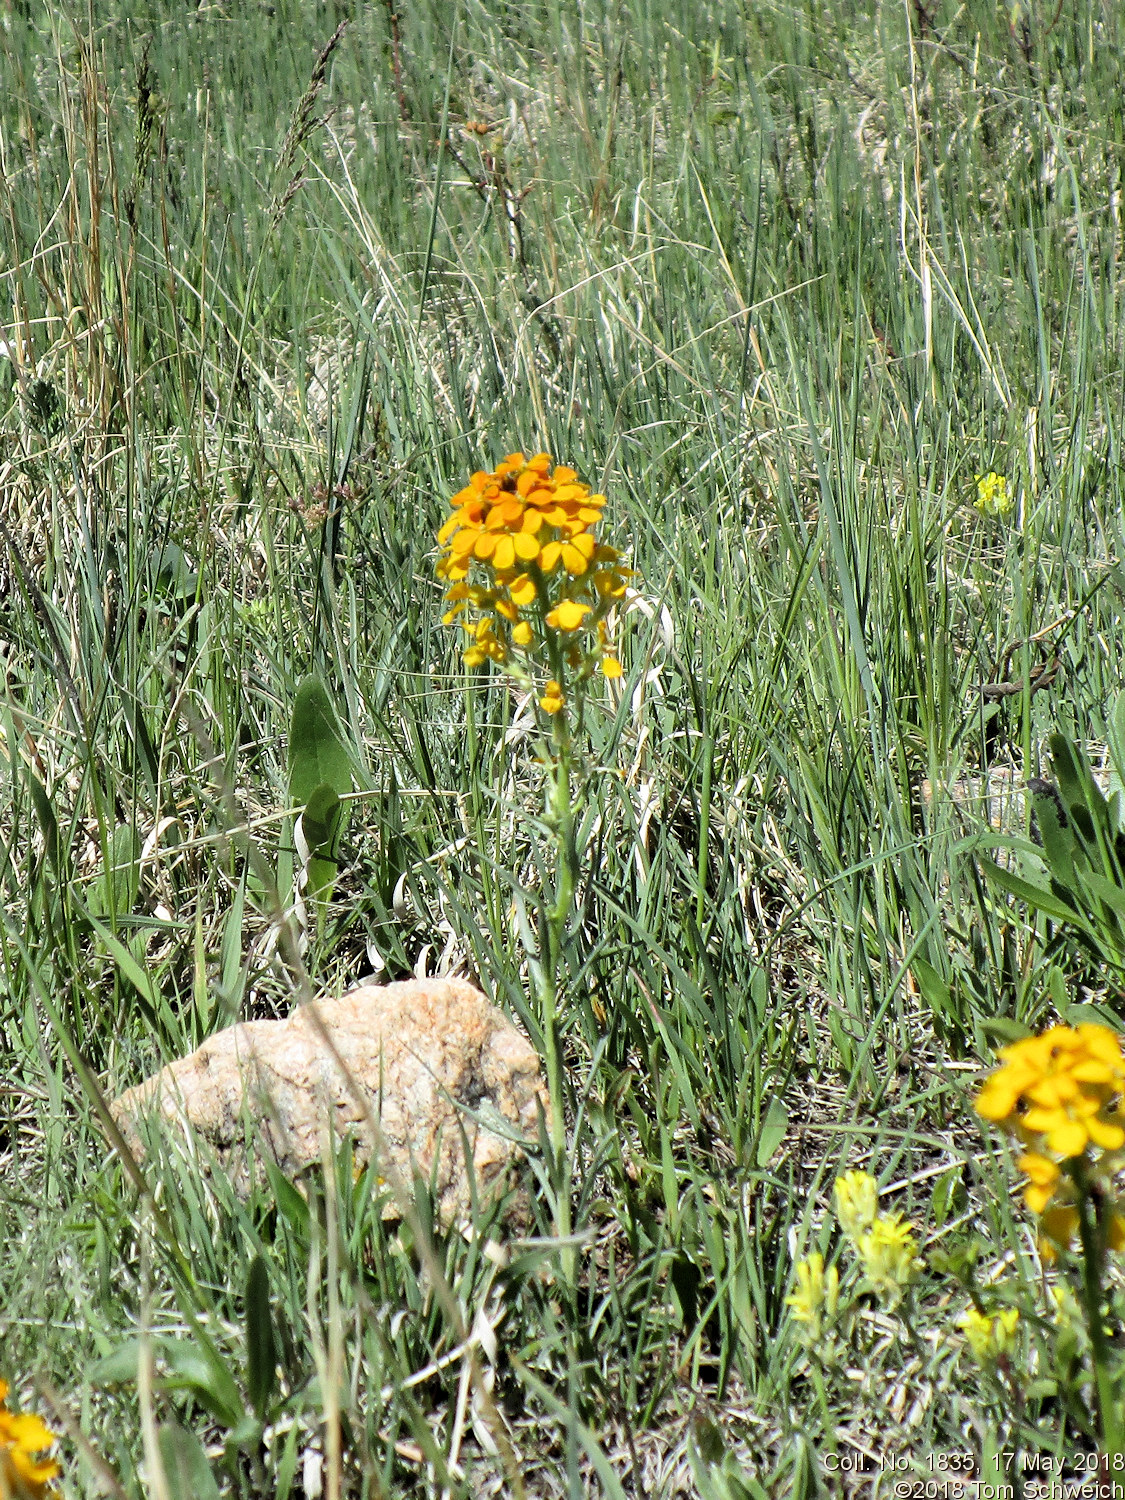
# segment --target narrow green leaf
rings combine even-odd
[[[1113,881],[1093,871],[1088,871],[1082,881],[1083,886],[1120,917],[1125,919],[1125,889]]]
[[[277,1351],[270,1300],[269,1272],[261,1256],[256,1256],[249,1269],[245,1294],[245,1324],[247,1355],[247,1386],[251,1404],[258,1415],[263,1421],[275,1387],[277,1360]]]
[[[954,1011],[950,987],[933,967],[923,960],[916,957],[911,960],[910,967],[920,992],[933,1012],[943,1017],[953,1017]]]
[[[1077,1026],[1087,1022],[1116,1030],[1120,1030],[1120,1016],[1107,1006],[1076,1004],[1068,1007],[1064,1015],[1067,1025]]]
[[[1076,838],[1068,825],[1064,827],[1059,805],[1051,793],[1032,789],[1031,795],[1036,822],[1042,842],[1045,861],[1055,879],[1068,889],[1072,889],[1076,880],[1075,864]]]
[[[301,1233],[307,1232],[309,1220],[309,1208],[306,1200],[268,1156],[263,1156],[263,1163],[273,1196],[279,1211],[293,1229]]]
[[[964,1186],[962,1167],[954,1166],[940,1176],[935,1183],[932,1194],[931,1205],[931,1215],[934,1227],[940,1230],[948,1220],[963,1212],[969,1200]]]
[[[50,799],[38,778],[28,771],[27,783],[38,820],[42,829],[47,856],[51,864],[58,870],[59,858],[58,824]]]
[[[991,1017],[980,1020],[981,1028],[988,1037],[1005,1044],[1021,1040],[1031,1034],[1027,1025],[1007,1017]]]
[[[140,1342],[134,1338],[126,1341],[116,1349],[87,1368],[87,1381],[94,1386],[112,1386],[135,1383],[138,1373]]]
[[[1081,918],[1075,909],[1058,898],[1046,887],[1035,885],[1004,869],[985,856],[978,856],[978,861],[983,872],[993,882],[1038,910],[1058,921],[1080,924]]]
[[[159,993],[154,989],[151,978],[131,951],[110,929],[91,912],[87,911],[87,915],[94,930],[101,938],[123,977],[135,988],[140,996],[155,1010],[164,1011],[166,1007]]]
[[[1061,797],[1079,834],[1089,843],[1094,843],[1098,829],[1109,831],[1108,806],[1093,778],[1084,752],[1063,735],[1053,733],[1050,737],[1052,760]]]
[[[780,1099],[775,1096],[770,1102],[760,1128],[756,1156],[757,1165],[762,1169],[770,1162],[784,1140],[789,1124],[788,1112]]]
[[[91,911],[104,920],[130,913],[136,902],[140,881],[141,838],[133,824],[122,824],[117,826],[108,838],[104,861],[87,901]]]
[[[308,892],[314,902],[320,904],[327,902],[331,896],[338,872],[338,865],[335,860],[316,855],[310,858],[308,866]]]
[[[292,1490],[300,1454],[299,1443],[301,1433],[299,1424],[294,1423],[289,1430],[277,1469],[275,1500],[289,1500]]]

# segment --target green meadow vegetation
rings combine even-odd
[[[749,1497],[891,1494],[891,1479],[998,1480],[1110,1471],[1119,1445],[1124,1285],[1097,1190],[1070,1169],[1084,1214],[1080,1251],[1044,1254],[1010,1146],[972,1107],[996,1048],[1057,1023],[1125,1024],[1125,858],[1120,801],[1086,771],[1125,750],[1122,521],[1125,402],[1125,13],[1111,0],[698,0],[370,0],[306,4],[0,0],[0,1366],[8,1403],[56,1432],[64,1497]],[[237,1018],[272,1017],[371,975],[464,974],[521,1023],[563,1085],[526,1170],[527,1223],[484,1205],[471,1225],[436,1223],[421,1184],[415,1214],[391,1220],[346,1150],[299,1189],[276,1173],[246,1199],[171,1143],[136,1182],[107,1138],[105,1102]],[[546,451],[608,498],[601,533],[635,572],[611,622],[623,676],[590,679],[575,755],[574,898],[553,928],[543,911],[556,871],[541,713],[492,663],[466,667],[435,570],[450,497],[509,453]],[[342,746],[310,870],[293,829],[315,781],[293,776],[294,737],[320,682]],[[1038,829],[1014,803],[998,831],[972,790],[1007,767],[1013,785],[1044,777]],[[855,1170],[877,1179],[883,1240],[864,1239],[863,1181]],[[0,1492],[43,1495],[47,1483],[0,1467]],[[557,994],[532,962],[549,927]],[[0,1398],[0,1463],[20,1451]]]

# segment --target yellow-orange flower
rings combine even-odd
[[[839,1272],[835,1265],[825,1269],[823,1254],[815,1251],[796,1265],[797,1287],[796,1291],[785,1298],[785,1303],[792,1309],[791,1318],[802,1326],[803,1341],[812,1346],[818,1342],[836,1315],[839,1298]]]
[[[882,1299],[892,1308],[898,1304],[906,1288],[912,1283],[923,1264],[917,1253],[918,1247],[911,1225],[897,1212],[878,1215],[868,1229],[860,1234],[853,1242],[867,1278]]]
[[[1037,1152],[1028,1152],[1020,1157],[1018,1164],[1030,1181],[1023,1195],[1027,1206],[1038,1215],[1043,1213],[1058,1187],[1061,1170],[1057,1163]]]
[[[619,552],[595,539],[606,499],[580,481],[574,468],[554,464],[546,452],[529,458],[513,452],[491,472],[479,470],[451,500],[452,512],[439,531],[438,576],[447,583],[444,623],[461,625],[471,637],[463,658],[470,667],[490,660],[504,666],[515,652],[530,660],[552,631],[589,642],[588,646],[569,639],[562,653],[568,666],[582,669],[583,682],[596,663],[607,678],[622,675],[607,636],[606,617],[625,592],[630,570],[623,566]],[[539,700],[547,713],[559,712],[566,696],[557,684],[544,690]]]
[[[1106,1027],[1085,1022],[1075,1029],[1057,1024],[1038,1037],[1029,1037],[999,1050],[1004,1065],[987,1078],[974,1105],[982,1117],[1004,1125],[1030,1144],[1039,1135],[1050,1152],[1062,1158],[1081,1156],[1091,1144],[1104,1151],[1118,1151],[1125,1143],[1125,1116],[1121,1109],[1121,1097],[1125,1090],[1125,1062],[1117,1035]]]
[[[590,610],[590,605],[571,599],[566,599],[546,614],[546,623],[553,628],[569,632],[578,628]]]
[[[556,680],[552,679],[547,684],[544,694],[539,700],[540,706],[547,714],[552,715],[560,712],[565,705],[565,700],[560,685]]]
[[[61,1472],[59,1464],[51,1459],[39,1459],[35,1457],[53,1446],[57,1437],[38,1416],[13,1413],[7,1409],[8,1383],[0,1378],[0,1495],[18,1500],[42,1500],[57,1493],[51,1483]]]
[[[599,549],[589,529],[601,520],[606,497],[592,494],[572,468],[553,465],[549,454],[541,453],[528,460],[521,453],[509,454],[493,472],[477,471],[452,500],[453,512],[437,534],[444,553],[438,569],[440,576],[454,582],[467,577],[472,560],[483,562],[500,574],[533,563],[542,574],[549,574],[562,564],[570,575],[584,574]]]
[[[1028,1180],[1024,1190],[1024,1202],[1040,1219],[1041,1247],[1048,1258],[1074,1242],[1080,1220],[1076,1174],[1095,1172],[1103,1202],[1125,1142],[1125,1060],[1118,1035],[1104,1026],[1086,1022],[1075,1028],[1057,1024],[1037,1037],[1028,1037],[999,1050],[1002,1066],[985,1079],[974,1105],[980,1116],[1001,1125],[1028,1147],[1017,1162]],[[1106,1202],[1100,1215],[1107,1245],[1115,1250],[1125,1246],[1125,1218]],[[1071,1170],[1063,1171],[1064,1162],[1072,1163]]]
[[[854,1168],[835,1180],[834,1194],[837,1217],[844,1235],[853,1243],[870,1230],[878,1214],[878,1188],[876,1180],[871,1174]]]

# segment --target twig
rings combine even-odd
[[[1025,689],[1025,682],[1023,678],[1012,681],[998,681],[979,685],[978,690],[985,701],[996,701],[1023,693]],[[1051,686],[1055,680],[1061,668],[1061,664],[1057,656],[1049,662],[1044,664],[1032,672],[1027,680],[1026,687],[1030,696]]]

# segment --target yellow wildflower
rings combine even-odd
[[[797,1290],[784,1300],[792,1310],[791,1316],[803,1328],[802,1339],[811,1345],[820,1341],[826,1323],[833,1319],[837,1310],[839,1293],[839,1275],[835,1265],[825,1269],[823,1254],[815,1251],[796,1265]]]
[[[477,471],[451,501],[452,512],[440,529],[437,574],[447,585],[444,624],[461,624],[471,637],[463,658],[471,668],[490,660],[506,666],[514,650],[530,659],[543,644],[542,629],[576,636],[597,628],[589,647],[567,647],[567,664],[578,668],[586,657],[583,681],[597,662],[605,676],[618,676],[621,670],[608,641],[605,618],[625,592],[630,570],[623,566],[619,551],[596,540],[595,531],[601,521],[606,496],[591,493],[572,467],[555,464],[546,452],[528,459],[521,453],[510,454],[492,472]],[[543,697],[554,703],[561,695],[547,691]]]
[[[558,682],[552,678],[547,684],[544,694],[539,700],[540,706],[544,712],[550,715],[560,712],[565,705],[565,700]]]
[[[994,1314],[984,1314],[970,1306],[957,1320],[957,1327],[961,1329],[974,1356],[981,1365],[989,1365],[1009,1355],[1014,1349],[1020,1312],[1016,1308],[1003,1309]]]
[[[1074,1200],[1074,1185],[1068,1181],[1062,1189],[1060,1194],[1039,1217],[1039,1250],[1045,1260],[1053,1262],[1059,1250],[1072,1250],[1077,1244],[1080,1225],[1080,1212]],[[1103,1225],[1106,1247],[1118,1253],[1125,1248],[1125,1215],[1115,1210],[1104,1213]]]
[[[1058,1188],[1061,1170],[1057,1163],[1037,1152],[1027,1152],[1019,1158],[1018,1165],[1030,1180],[1024,1192],[1024,1198],[1027,1205],[1035,1214],[1042,1214]]]
[[[1048,1288],[1048,1296],[1052,1305],[1053,1321],[1056,1327],[1069,1331],[1080,1331],[1084,1333],[1084,1315],[1073,1290],[1065,1281],[1059,1280]]]
[[[14,1500],[42,1500],[58,1493],[50,1483],[61,1473],[59,1464],[51,1459],[36,1459],[34,1455],[43,1453],[57,1441],[56,1436],[38,1416],[13,1413],[7,1409],[8,1383],[0,1378],[0,1496]]]
[[[546,614],[546,624],[552,628],[570,632],[578,628],[591,607],[587,604],[571,599],[564,599],[553,609]]]
[[[602,674],[607,678],[619,678],[622,674],[622,668],[620,663],[612,653],[612,648],[609,642],[606,621],[598,621],[597,629],[601,654],[599,665]]]
[[[977,498],[973,505],[982,514],[1002,517],[1011,512],[1015,503],[1010,491],[1006,477],[996,472],[990,472],[983,475],[976,475]]]
[[[1099,1153],[1118,1153],[1125,1144],[1125,1113],[1121,1104],[1125,1088],[1125,1060],[1117,1034],[1105,1026],[1086,1022],[1075,1028],[1057,1024],[1037,1037],[1028,1037],[999,1050],[1002,1065],[985,1080],[974,1104],[979,1115],[1002,1126],[1031,1148],[1018,1159],[1029,1180],[1023,1196],[1030,1210],[1044,1218],[1041,1226],[1052,1239],[1065,1246],[1073,1236],[1073,1183],[1060,1170],[1059,1159],[1085,1158],[1091,1149]],[[1112,1217],[1108,1222],[1111,1246],[1118,1235]],[[1048,1221],[1048,1207],[1054,1202],[1061,1211]]]
[[[1045,1260],[1052,1261],[1056,1258],[1059,1249],[1070,1250],[1074,1245],[1078,1234],[1080,1222],[1079,1210],[1073,1202],[1058,1202],[1047,1208],[1039,1217],[1039,1250]]]
[[[852,1170],[836,1179],[834,1193],[837,1219],[845,1236],[853,1242],[870,1229],[875,1220],[878,1209],[878,1187],[874,1177],[860,1170]]]
[[[1029,1037],[1004,1048],[998,1054],[1004,1065],[984,1081],[975,1108],[982,1117],[1004,1125],[1025,1140],[1042,1135],[1046,1148],[1059,1157],[1080,1157],[1091,1144],[1105,1151],[1118,1151],[1125,1143],[1125,1120],[1120,1097],[1125,1087],[1125,1061],[1118,1036],[1105,1026],[1085,1022],[1076,1028],[1056,1024],[1038,1037]]]
[[[1113,1204],[1114,1178],[1125,1143],[1125,1058],[1118,1035],[1107,1027],[1085,1022],[1076,1028],[1056,1024],[1039,1036],[1026,1038],[998,1051],[1003,1064],[982,1085],[974,1107],[982,1117],[999,1124],[1028,1147],[1017,1163],[1028,1178],[1024,1191],[1025,1204],[1039,1217],[1040,1251],[1047,1260],[1074,1246],[1080,1226],[1080,1193],[1096,1193],[1100,1231],[1107,1249],[1125,1249],[1125,1217]]]
[[[867,1231],[859,1235],[854,1242],[868,1280],[879,1296],[891,1307],[896,1305],[921,1268],[921,1263],[911,1225],[896,1212],[878,1216]]]

